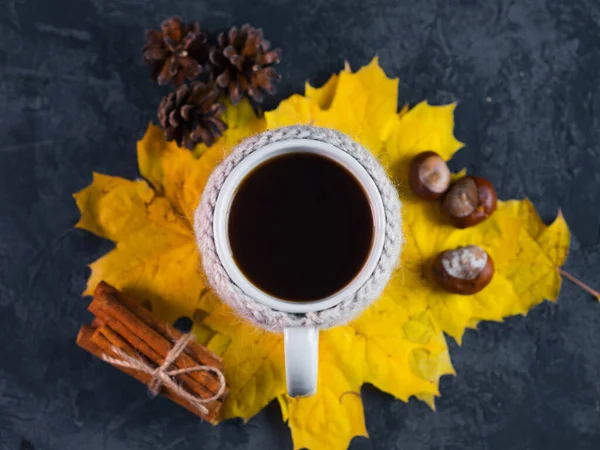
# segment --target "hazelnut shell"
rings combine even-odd
[[[458,228],[465,228],[474,226],[480,223],[486,219],[495,211],[497,204],[497,194],[492,184],[485,178],[473,176],[464,177],[464,179],[472,179],[477,188],[477,207],[470,214],[460,217],[451,214],[448,210],[448,203],[447,198],[453,195],[453,187],[457,184],[455,183],[447,192],[442,205],[445,212],[454,226]]]
[[[462,279],[451,276],[445,269],[442,260],[446,254],[454,250],[449,250],[439,253],[435,258],[432,265],[432,275],[435,280],[445,291],[462,295],[471,295],[481,291],[489,284],[495,272],[495,268],[493,260],[491,256],[487,253],[487,260],[486,264],[479,274],[473,279]]]
[[[425,151],[413,158],[410,164],[409,171],[409,185],[413,193],[419,197],[426,200],[435,200],[442,196],[445,191],[437,192],[432,190],[424,183],[420,177],[420,169],[422,164],[427,158],[436,157],[445,165],[446,163],[436,152],[430,151]],[[446,165],[446,170],[448,170],[448,177],[451,175]]]

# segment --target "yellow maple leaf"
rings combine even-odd
[[[333,100],[337,87],[339,79],[339,75],[335,74],[330,77],[330,79],[320,88],[315,88],[306,81],[305,88],[305,96],[313,101],[320,109],[325,110],[329,108]]]
[[[295,448],[344,450],[355,435],[367,436],[359,388],[367,382],[403,401],[415,396],[434,408],[440,376],[454,373],[443,332],[460,342],[465,329],[476,327],[481,320],[500,321],[513,314],[525,314],[544,299],[555,300],[560,288],[559,266],[564,262],[569,247],[569,231],[561,213],[549,227],[542,222],[529,200],[501,202],[493,216],[475,227],[461,231],[450,226],[437,203],[420,201],[406,188],[409,160],[423,150],[434,150],[448,160],[463,145],[453,136],[453,105],[432,106],[424,102],[397,112],[397,80],[387,78],[376,59],[354,74],[347,68],[318,89],[306,84],[306,95],[294,95],[258,119],[248,103],[228,107],[225,117],[230,127],[213,147],[198,146],[193,154],[166,141],[160,129],[151,125],[138,146],[139,173],[147,180],[133,181],[95,174],[93,183],[75,196],[82,216],[77,226],[116,242],[116,249],[92,264],[87,293],[102,279],[128,291],[141,300],[150,299],[155,312],[170,322],[183,314],[195,318],[194,336],[216,351],[222,352],[230,393],[222,411],[222,418],[241,417],[246,421],[277,397],[284,418],[290,426]],[[314,397],[295,399],[286,396],[282,336],[270,333],[238,318],[229,307],[215,298],[203,284],[191,226],[192,215],[211,170],[243,138],[269,128],[299,123],[333,127],[352,135],[380,159],[398,185],[403,203],[403,224],[406,240],[400,265],[380,298],[352,323],[321,332],[318,393]],[[479,293],[469,296],[452,295],[440,290],[430,279],[429,263],[439,251],[469,244],[481,245],[495,260],[496,274],[490,284]]]
[[[376,56],[372,62],[355,73],[345,70],[333,77],[320,90],[309,86],[307,96],[295,95],[280,103],[276,110],[265,113],[267,128],[274,128],[286,125],[301,124],[313,124],[337,129],[349,135],[368,149],[375,155],[379,157],[386,131],[391,123],[396,119],[398,80],[388,78],[380,67]]]

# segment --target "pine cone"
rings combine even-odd
[[[223,134],[228,127],[220,118],[226,107],[217,102],[219,95],[218,89],[198,81],[189,85],[184,84],[163,98],[158,109],[158,119],[165,132],[167,141],[175,140],[179,146],[183,146],[191,150],[202,141],[209,147],[214,143],[215,139]]]
[[[246,94],[258,103],[262,102],[264,97],[262,91],[272,94],[276,92],[272,82],[277,81],[281,78],[272,66],[280,62],[281,54],[281,49],[270,50],[270,42],[264,39],[262,30],[254,28],[247,24],[239,30],[234,26],[227,34],[221,33],[218,37],[218,45],[210,51],[210,60],[213,65],[213,74],[216,78],[216,84],[224,90],[233,104],[237,104]]]
[[[161,86],[171,82],[176,86],[183,84],[185,79],[192,80],[205,70],[204,65],[208,62],[209,48],[206,43],[207,39],[206,35],[200,31],[199,23],[184,24],[179,17],[172,17],[162,22],[160,30],[146,30],[146,42],[143,48],[143,59],[152,69],[151,78]]]

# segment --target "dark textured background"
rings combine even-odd
[[[281,91],[267,106],[303,88],[303,81],[322,83],[348,59],[354,68],[367,63],[377,52],[388,75],[401,77],[400,98],[412,104],[425,97],[435,104],[458,100],[456,134],[466,145],[453,165],[490,178],[503,198],[530,197],[546,221],[562,208],[574,234],[567,270],[600,288],[600,123],[600,4],[595,0],[422,0],[297,1],[293,0],[2,0],[0,10],[0,443],[0,449],[242,449],[291,448],[291,438],[274,403],[246,425],[236,420],[212,428],[162,398],[150,402],[141,386],[74,346],[78,325],[89,320],[85,300],[80,298],[88,273],[85,265],[108,251],[112,244],[72,227],[79,217],[71,194],[90,183],[92,170],[136,178],[135,144],[154,115],[161,93],[150,81],[139,59],[144,29],[175,13],[198,21],[211,33],[248,22],[264,28],[267,37],[284,50]],[[351,449],[557,449],[600,449],[600,304],[566,281],[558,304],[543,303],[528,315],[466,332],[463,346],[449,345],[458,376],[442,378],[437,414],[416,400],[403,404],[369,386],[363,389],[367,427],[372,439],[356,438]]]

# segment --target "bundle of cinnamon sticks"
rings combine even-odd
[[[111,357],[118,357],[115,347],[128,356],[140,358],[153,367],[160,366],[173,347],[173,343],[182,337],[182,332],[159,320],[148,310],[141,306],[107,283],[101,281],[95,290],[93,299],[88,309],[96,316],[90,326],[82,325],[77,338],[77,345],[100,358],[104,355]],[[207,371],[196,371],[177,375],[177,382],[190,393],[200,399],[210,399],[221,389],[221,381],[214,372]],[[171,366],[176,369],[187,369],[198,366],[210,366],[222,371],[223,364],[220,358],[207,349],[191,340]],[[227,392],[226,387],[223,394],[217,399],[204,404],[207,413],[200,412],[198,408],[172,390],[163,386],[161,394],[208,421],[214,423]],[[154,381],[150,374],[130,368],[114,366],[148,386]]]

